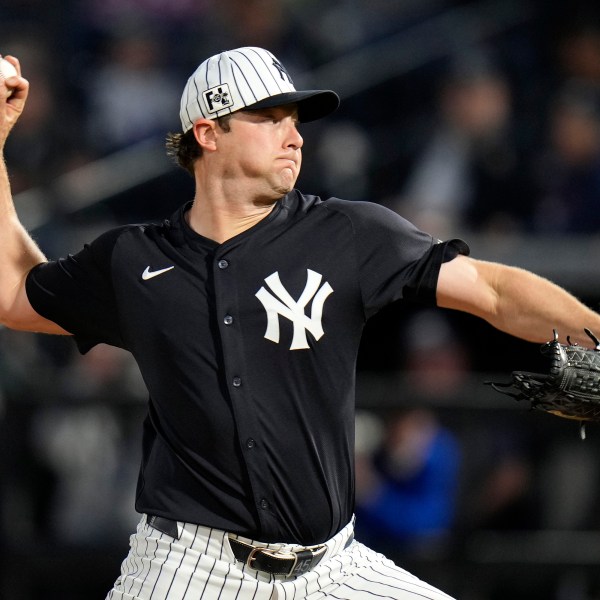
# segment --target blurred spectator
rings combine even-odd
[[[135,364],[129,354],[115,347],[100,345],[85,355],[74,355],[72,362],[57,372],[55,393],[61,400],[60,404],[41,408],[33,416],[31,445],[38,462],[55,474],[55,485],[49,500],[50,511],[46,522],[54,539],[64,543],[95,545],[112,541],[124,528],[134,526],[138,518],[132,507],[135,494],[135,477],[138,467],[141,417],[145,408],[142,400],[145,396]]]
[[[467,347],[459,337],[449,318],[442,312],[435,310],[419,310],[407,321],[405,335],[406,355],[404,365],[407,377],[407,382],[419,397],[440,400],[456,399],[460,394],[471,369],[471,361]]]
[[[56,65],[47,51],[44,39],[39,37],[36,32],[25,33],[17,40],[7,40],[4,52],[13,54],[19,58],[23,74],[30,82],[30,91],[26,110],[19,121],[19,134],[7,142],[5,153],[11,172],[11,186],[14,194],[36,186],[50,186],[55,178],[88,159],[80,132],[81,128],[74,109],[62,92],[60,86],[54,85],[55,80],[64,78],[63,64]],[[58,118],[59,114],[69,114],[69,118]]]
[[[556,96],[550,115],[548,148],[542,155],[536,167],[536,178],[539,194],[534,213],[534,230],[543,233],[594,233],[600,231],[600,88],[577,81],[568,82]]]
[[[117,414],[106,406],[96,405],[81,407],[59,407],[39,410],[34,417],[33,443],[38,461],[54,473],[55,481],[53,488],[45,491],[50,496],[49,509],[45,524],[52,539],[62,543],[95,545],[116,539],[122,529],[135,523],[135,512],[128,521],[123,518],[125,503],[130,503],[135,496],[131,481],[134,470],[126,477],[119,477],[119,472],[125,472],[127,463],[121,454],[123,443]]]
[[[567,29],[561,37],[558,48],[558,66],[563,77],[577,79],[600,86],[600,24],[597,19],[600,15],[596,14],[588,19],[584,19]]]
[[[462,436],[465,459],[459,504],[459,518],[457,522],[457,530],[475,531],[480,530],[496,530],[500,531],[531,530],[538,528],[540,509],[535,469],[537,455],[533,447],[535,443],[531,431],[526,428],[522,421],[516,421],[506,414],[492,413],[474,424]]]
[[[160,31],[141,23],[125,24],[121,30],[113,32],[107,41],[107,48],[98,65],[90,70],[85,88],[88,102],[87,137],[90,147],[99,155],[115,151],[134,143],[155,136],[163,137],[166,131],[180,129],[178,120],[181,82],[169,72],[163,61]]]
[[[146,19],[151,18],[165,22],[184,23],[190,19],[197,18],[212,4],[212,0],[84,0],[84,10],[87,14],[90,21],[98,28],[113,27],[125,18],[138,18],[142,16]]]
[[[370,457],[364,450],[370,446],[363,443],[357,447],[364,452],[358,456],[357,479],[357,538],[377,549],[389,553],[390,559],[402,553],[429,553],[438,549],[452,529],[455,510],[460,463],[460,446],[454,435],[442,425],[431,411],[424,409],[414,409],[392,415],[386,421],[385,430],[382,442]]]
[[[214,11],[222,26],[222,33],[229,36],[234,45],[232,47],[253,45],[272,49],[276,53],[281,46],[288,24],[285,8],[285,3],[280,0],[225,0],[215,4]]]
[[[302,80],[302,75],[310,70],[314,63],[314,48],[306,33],[305,26],[297,19],[291,4],[283,0],[222,0],[214,3],[206,19],[199,23],[202,29],[204,39],[196,39],[196,44],[193,50],[194,57],[203,55],[203,49],[209,44],[210,51],[218,52],[227,49],[245,46],[257,46],[269,49],[285,64],[290,73],[295,73],[294,82],[298,88],[307,83]]]
[[[574,530],[595,529],[598,521],[598,503],[600,484],[597,467],[598,443],[581,444],[575,435],[570,440],[559,441],[551,446],[540,467],[539,478],[540,482],[541,512],[540,524],[542,528],[552,530]]]
[[[321,133],[316,155],[319,163],[320,188],[325,189],[328,195],[356,200],[363,200],[368,198],[368,170],[372,149],[367,132],[356,122],[347,120],[338,122],[332,121]],[[340,153],[340,147],[345,150]]]
[[[454,62],[442,86],[438,101],[438,118],[424,148],[414,163],[403,190],[394,208],[422,228],[442,238],[461,229],[511,230],[519,227],[526,214],[529,195],[524,159],[514,129],[510,86],[507,80],[484,54],[474,54],[466,58],[461,57]]]
[[[33,90],[27,105],[27,110],[19,124],[19,135],[6,144],[6,158],[11,168],[11,186],[15,194],[33,187],[50,186],[54,179],[75,166],[79,160],[75,155],[74,131],[55,118],[59,106],[53,93],[53,89],[47,78],[31,71],[27,71],[27,62],[22,66],[26,76],[30,79]]]

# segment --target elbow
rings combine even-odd
[[[3,307],[0,307],[0,327],[18,331],[27,331],[32,329],[28,325],[28,321],[21,318],[14,311],[8,310]]]

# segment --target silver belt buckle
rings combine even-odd
[[[273,555],[275,553],[271,552],[267,552],[265,548],[258,547],[254,547],[251,551],[246,560],[246,564],[249,568],[254,569],[253,562],[254,559],[255,561],[255,555],[262,552]]]

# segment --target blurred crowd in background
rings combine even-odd
[[[118,153],[148,142],[162,148],[166,131],[179,131],[179,98],[185,82],[201,60],[221,50],[246,45],[267,47],[288,67],[298,87],[332,87],[341,91],[342,107],[331,119],[304,126],[305,157],[299,186],[304,192],[383,203],[439,238],[512,235],[563,240],[600,234],[600,10],[595,2],[398,0],[63,0],[1,0],[0,5],[0,53],[16,55],[32,88],[26,109],[8,142],[5,153],[18,210],[28,211],[32,192],[43,199],[45,217],[33,234],[51,258],[76,250],[99,231],[120,223],[165,218],[192,195],[192,180],[174,165],[156,177],[74,210],[55,183],[63,176],[113,156],[124,172],[134,169]],[[393,377],[384,394],[398,400],[377,403],[377,384],[359,397],[357,421],[357,536],[464,600],[599,600],[599,581],[587,572],[585,558],[569,563],[569,545],[549,557],[549,571],[486,571],[481,532],[600,531],[600,484],[596,463],[600,434],[592,429],[584,444],[573,427],[492,402],[481,385],[481,406],[469,383],[495,370],[503,377],[526,357],[535,366],[535,346],[517,343],[461,315],[393,307],[368,326],[358,365],[360,375]],[[8,600],[96,598],[111,585],[138,517],[133,507],[146,393],[130,355],[104,345],[81,357],[70,340],[2,330],[0,334],[0,597]],[[84,595],[73,581],[73,561],[90,556],[89,564],[77,563],[84,584],[100,591]],[[589,281],[586,300],[600,304],[600,291]],[[496,562],[509,566],[513,546]],[[592,256],[572,256],[573,263],[593,260]],[[538,567],[545,559],[528,557]]]

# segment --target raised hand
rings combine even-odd
[[[21,71],[19,61],[14,57],[8,56],[4,58],[16,68],[17,75],[10,76],[5,79],[0,77],[0,147],[3,147],[7,137],[23,111],[29,90],[29,82],[21,76]]]

